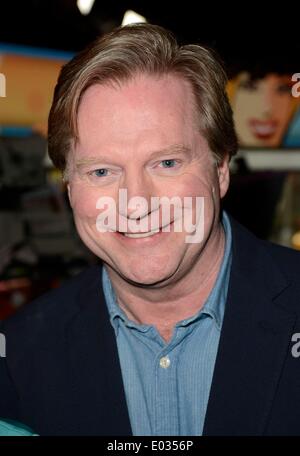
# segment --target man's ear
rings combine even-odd
[[[217,163],[217,169],[219,182],[220,196],[222,199],[226,194],[229,186],[230,180],[229,161],[229,157],[227,153],[222,159],[222,160]]]
[[[70,206],[73,207],[72,202],[72,193],[70,183],[68,182],[66,187],[67,187],[69,202],[70,202]]]
[[[73,207],[72,204],[72,190],[71,190],[69,169],[68,165],[67,165],[63,172],[62,176],[63,180],[64,183],[67,189],[69,202],[70,202],[70,206]]]

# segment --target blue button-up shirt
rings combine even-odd
[[[171,341],[165,342],[154,326],[138,324],[130,320],[119,306],[107,272],[104,266],[102,276],[103,288],[112,326],[115,332],[126,398],[133,435],[188,436],[202,435],[203,428],[216,357],[222,324],[229,280],[231,263],[231,229],[228,217],[224,212],[222,220],[226,238],[224,255],[215,285],[201,310],[193,316],[176,323]]]

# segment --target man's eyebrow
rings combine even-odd
[[[77,169],[79,169],[85,166],[100,164],[111,164],[112,162],[107,157],[101,156],[96,156],[98,157],[94,157],[84,158],[76,160],[75,165]]]
[[[155,151],[150,154],[149,159],[152,159],[163,155],[167,155],[175,153],[185,154],[186,155],[191,156],[192,152],[191,148],[182,144],[175,144],[165,148]]]
[[[192,154],[191,148],[187,146],[180,144],[175,144],[162,149],[153,151],[147,159],[147,161],[154,159],[161,156],[173,154],[175,153],[184,154],[190,157]],[[76,160],[75,166],[78,170],[85,166],[100,164],[113,164],[112,160],[107,157],[99,155],[99,156],[84,158]]]

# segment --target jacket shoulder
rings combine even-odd
[[[290,280],[294,281],[295,278],[299,282],[300,270],[300,252],[288,247],[281,246],[272,242],[260,239],[245,227],[238,222],[230,215],[230,222],[232,230],[233,240],[233,246],[235,249],[236,253],[239,257],[243,256],[247,258],[254,258],[258,262],[257,267],[261,269],[272,266],[279,270],[283,276]]]
[[[262,241],[269,254],[277,264],[278,267],[284,275],[288,278],[299,281],[300,273],[300,252],[290,248],[271,243],[272,242]]]

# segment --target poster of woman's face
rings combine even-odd
[[[273,73],[268,73],[260,78],[253,78],[249,72],[242,72],[232,81],[231,100],[234,115],[234,119],[239,141],[241,147],[249,147],[278,148],[288,146],[300,147],[300,126],[298,121],[299,109],[299,98],[294,97],[292,93],[292,85],[293,87],[292,75],[285,75]],[[292,144],[289,138],[289,134],[290,130],[293,137]]]

